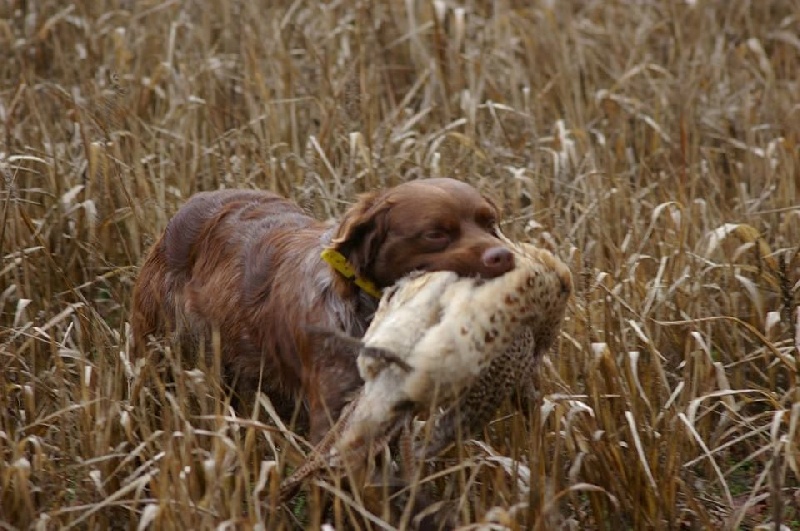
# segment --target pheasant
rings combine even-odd
[[[572,290],[572,279],[568,267],[548,251],[526,244],[510,244],[516,255],[516,268],[501,277],[487,280],[460,277],[450,272],[413,273],[401,280],[385,292],[368,330],[361,340],[329,331],[313,330],[327,338],[358,349],[358,367],[365,384],[306,462],[281,484],[281,500],[285,500],[307,477],[327,466],[353,466],[363,471],[372,457],[403,430],[406,442],[412,436],[409,428],[412,417],[445,407],[444,413],[430,416],[433,426],[431,439],[415,446],[416,457],[431,457],[446,449],[458,436],[471,434],[490,419],[505,398],[514,390],[527,392],[536,359],[554,344],[564,318],[567,302]]]

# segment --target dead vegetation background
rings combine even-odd
[[[315,528],[329,520],[337,529],[381,526],[344,493],[334,519],[324,520],[313,494],[274,514],[263,502],[298,456],[289,438],[274,431],[264,408],[256,420],[233,418],[208,376],[189,370],[173,390],[127,359],[126,322],[130,289],[143,253],[182,201],[195,191],[234,186],[267,188],[289,194],[321,218],[340,214],[357,192],[424,176],[447,175],[465,179],[494,194],[505,208],[507,234],[550,247],[571,265],[579,287],[558,345],[540,366],[541,401],[529,419],[499,415],[478,441],[464,441],[465,460],[430,463],[426,472],[467,530],[492,521],[495,529],[750,529],[772,522],[800,529],[800,309],[800,4],[791,0],[434,1],[416,0],[110,1],[11,0],[0,3],[0,166],[2,194],[0,208],[0,525],[3,529],[106,528]],[[335,485],[320,481],[315,491],[335,491]]]

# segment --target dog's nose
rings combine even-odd
[[[513,253],[508,249],[504,247],[492,247],[483,252],[482,259],[483,263],[490,276],[500,276],[512,270],[515,265],[515,261]]]

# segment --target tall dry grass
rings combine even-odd
[[[98,528],[317,528],[326,521],[339,528],[382,526],[344,492],[334,514],[322,514],[316,495],[337,489],[322,477],[312,491],[277,513],[264,502],[305,448],[275,429],[262,405],[255,420],[234,417],[208,373],[188,370],[171,389],[147,367],[129,363],[126,320],[131,286],[144,251],[180,204],[194,191],[235,186],[273,189],[292,196],[321,218],[339,215],[357,192],[424,176],[453,175],[494,194],[505,208],[507,234],[552,248],[572,266],[579,287],[558,345],[540,365],[541,400],[528,419],[501,413],[477,440],[463,442],[464,459],[428,463],[423,471],[464,528],[587,529],[751,529],[774,522],[800,529],[800,254],[800,5],[794,0],[376,1],[110,1],[9,0],[0,4],[0,170],[2,174],[0,299],[0,525],[3,529]]]

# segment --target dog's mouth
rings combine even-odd
[[[464,273],[459,271],[453,271],[449,269],[438,268],[428,263],[423,263],[416,267],[410,274],[413,276],[426,273],[449,271],[456,273],[459,278],[468,279],[472,280],[475,284],[475,286],[480,286],[492,279],[474,271],[468,273]]]

